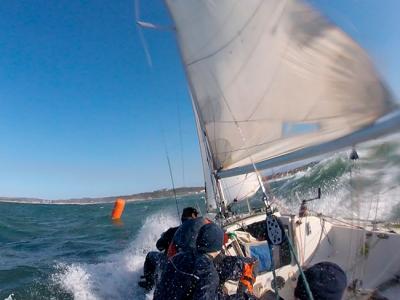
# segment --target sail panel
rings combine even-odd
[[[205,130],[216,170],[227,170],[279,157],[283,155],[340,138],[371,124],[394,108],[392,97],[366,54],[349,36],[323,18],[317,11],[302,1],[286,0],[166,0],[167,5],[175,22],[178,40],[203,130]]]
[[[256,173],[247,173],[249,174],[244,174],[232,177],[222,179],[222,185],[224,192],[225,204],[228,205],[233,202],[240,201],[247,199],[254,195],[260,188],[260,184]]]
[[[194,106],[194,101],[192,97],[192,103],[195,117],[197,133],[198,135],[200,150],[202,162],[205,185],[206,208],[207,212],[216,211],[217,207],[218,199],[217,200],[218,194],[215,189],[213,174],[210,168],[211,164],[212,165],[207,154],[207,147],[205,137],[201,128],[200,123],[197,112]]]
[[[295,162],[297,162],[324,154],[337,151],[350,146],[370,140],[378,138],[382,136],[398,132],[400,128],[400,113],[397,112],[388,116],[372,125],[335,140],[309,147],[305,149],[301,149],[282,155],[278,157],[258,162],[254,164],[250,164],[239,167],[221,171],[217,173],[220,178],[226,178],[243,174],[245,174],[254,170],[254,166],[259,170],[274,168]]]

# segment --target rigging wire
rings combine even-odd
[[[165,149],[166,158],[168,163],[169,173],[173,190],[174,197],[176,206],[178,221],[179,219],[181,223],[179,208],[177,196],[175,186],[170,159],[168,150],[167,145],[165,139],[164,130],[163,133],[163,138]]]
[[[251,162],[251,164],[257,176],[258,181],[263,193],[263,200],[266,206],[267,220],[269,217],[274,218],[273,212],[272,211],[271,204],[267,195],[265,187],[262,181],[260,173],[256,166],[256,165],[250,153],[246,150],[248,156]],[[291,252],[299,271],[303,281],[306,291],[309,300],[314,300],[313,296],[306,277],[304,273],[298,260],[297,255],[292,244],[290,240],[287,236],[286,233],[282,232],[285,239],[288,243],[290,251]],[[238,131],[243,143],[246,144],[246,139],[240,126],[234,115],[232,110],[225,97],[221,90],[221,97],[223,100],[229,111]],[[280,299],[279,298],[278,288],[276,291],[276,299]],[[276,283],[276,275],[274,271],[273,274],[274,280]]]
[[[135,20],[136,26],[138,33],[146,58],[148,64],[151,69],[153,66],[151,55],[145,38],[143,34],[142,28],[148,28],[158,30],[171,30],[172,28],[164,26],[156,25],[146,22],[140,21],[140,0],[135,0],[134,5]],[[168,165],[169,173],[173,191],[176,207],[178,220],[181,221],[178,202],[175,185],[170,158],[167,146],[165,135],[163,128],[160,123],[158,123],[161,130],[162,134],[166,157]],[[184,170],[183,159],[183,150],[181,129],[181,125],[179,105],[177,101],[178,107],[178,120],[180,143],[182,162],[183,182],[185,186]]]
[[[374,223],[376,223],[378,214],[378,211],[380,199],[380,193],[378,193],[376,199],[377,199],[376,204],[375,212]]]
[[[197,105],[194,99],[196,97],[192,93],[193,87],[190,76],[189,76],[186,64],[183,60],[183,55],[182,50],[178,43],[177,43],[179,54],[180,59],[183,66],[188,85],[188,91],[191,98],[192,105],[196,120],[199,124],[198,123],[199,136],[200,142],[203,142],[205,149],[206,160],[210,170],[216,170],[216,168],[211,168],[211,166],[215,166],[215,162],[213,157],[210,151],[210,147],[207,136],[206,137],[206,132],[201,124],[201,117],[196,113],[197,109]],[[223,198],[222,194],[217,193],[219,190],[216,174],[210,172],[210,177],[213,194],[217,208],[222,216],[221,201],[222,196]],[[144,27],[157,29],[162,30],[173,31],[177,40],[175,23],[171,26],[156,26],[150,23],[151,27],[146,24],[139,24],[144,26]],[[173,18],[167,6],[167,12],[168,10],[171,19],[173,20]],[[209,210],[208,204],[206,210]],[[206,199],[208,194],[206,193]],[[216,199],[219,198],[219,201]]]
[[[309,286],[308,281],[299,262],[296,254],[292,244],[289,238],[287,238],[288,244],[293,257],[297,266],[301,276],[303,280],[304,286],[306,290],[307,295],[309,300],[314,300],[311,290]]]
[[[354,171],[360,171],[359,166],[357,162],[359,158],[359,156],[354,146],[353,147],[349,158],[351,162],[349,173],[350,177],[349,184],[350,182],[350,189],[351,209],[356,211],[357,215],[356,219],[353,213],[351,216],[351,223],[357,225],[362,228],[361,234],[357,234],[359,231],[351,232],[350,237],[349,250],[347,260],[349,266],[354,261],[356,261],[351,271],[351,281],[354,288],[353,292],[357,293],[358,289],[362,287],[362,278],[364,277],[366,266],[365,261],[366,263],[365,257],[368,245],[367,244],[365,232],[365,228],[361,226],[361,219],[360,221],[361,212],[360,201],[358,192],[361,188],[360,184],[363,182],[358,182],[354,179],[355,173]]]
[[[180,223],[181,223],[178,200],[176,190],[174,178],[172,168],[170,157],[167,145],[165,133],[159,122],[160,131],[162,132],[162,138],[164,146],[165,153],[168,165],[169,173],[175,201],[177,213],[177,217]]]
[[[266,207],[267,221],[270,217],[273,222],[277,223],[277,219],[273,214],[270,201],[267,195],[265,187],[262,182],[261,175],[250,153],[246,150],[248,158],[249,158],[252,166],[257,176],[258,181],[263,193],[263,200]],[[304,273],[298,260],[297,255],[292,244],[290,240],[287,236],[285,232],[282,232],[282,237],[285,237],[285,239],[288,243],[290,251],[291,252],[299,271],[303,281],[306,290],[307,296],[309,300],[314,300],[313,296],[311,291],[306,277]],[[246,144],[246,139],[240,126],[233,113],[233,112],[222,91],[220,89],[221,97],[226,105],[231,116],[242,140],[243,144]],[[279,294],[277,289],[276,292],[276,299],[279,299]],[[274,271],[273,273],[274,281],[276,281],[276,275]],[[215,78],[215,82],[219,82],[216,80]],[[210,75],[214,77],[213,74]]]
[[[178,200],[176,190],[174,178],[172,169],[170,157],[169,153],[165,136],[165,133],[160,123],[158,123],[160,130],[162,133],[162,139],[163,141],[166,158],[168,164],[169,174],[173,191],[174,198],[175,200],[177,215],[177,217],[180,223],[181,223]]]
[[[176,99],[177,108],[178,124],[178,130],[179,134],[180,150],[181,161],[182,173],[182,182],[183,186],[186,186],[185,173],[185,164],[184,157],[183,152],[184,154],[183,143],[182,129],[181,114],[179,102],[177,96]]]
[[[271,209],[268,197],[267,196],[264,184],[262,182],[260,173],[256,166],[251,154],[249,152],[247,148],[243,149],[246,151],[248,158],[249,158],[255,173],[256,173],[258,181],[263,193],[264,199],[263,199],[265,204],[267,208],[267,211]],[[244,145],[247,143],[245,136],[239,124],[239,123],[234,115],[232,110],[224,95],[222,90],[220,90],[221,96],[224,102],[227,107],[230,114],[237,129]],[[218,81],[214,76],[213,74],[210,75],[214,78],[215,82],[219,82]]]
[[[259,183],[264,195],[264,202],[267,207],[267,216],[268,214],[272,215],[272,213],[269,199],[267,196],[264,184],[262,182],[261,176],[251,156],[248,152],[248,156],[251,161],[255,173],[256,173]],[[308,283],[306,278],[297,259],[297,257],[294,250],[292,245],[289,239],[287,239],[290,246],[291,251],[301,274],[303,278],[305,286],[309,295],[309,299],[313,299],[312,295],[309,289]],[[174,181],[172,173],[172,170],[168,152],[167,147],[166,150],[166,154],[172,183],[174,191],[175,198],[177,206],[178,214],[179,214],[178,204],[177,201]],[[240,133],[241,136],[244,143],[246,145],[246,141],[242,131],[237,121],[235,119],[235,124]],[[225,100],[224,96],[222,95],[223,99]],[[233,116],[232,111],[230,111],[232,115],[233,118]],[[229,111],[230,109],[228,105]]]
[[[246,150],[248,156],[250,160],[253,167],[255,173],[257,177],[258,181],[263,193],[263,200],[266,207],[266,211],[267,217],[272,216],[272,211],[270,203],[266,193],[266,191],[261,179],[261,176],[250,153]],[[222,91],[219,92],[221,92],[221,96],[225,103],[237,129],[242,140],[243,144],[246,144],[246,139],[240,126],[236,119],[230,106],[226,100],[226,99]],[[273,277],[276,287],[277,288],[274,288],[277,300],[279,299],[279,291],[277,287],[277,279],[274,265],[272,263],[273,271]],[[308,288],[308,283],[305,284],[307,290],[308,292],[307,286]],[[303,278],[306,283],[306,280],[305,275]],[[311,296],[310,300],[313,300],[312,295]],[[295,256],[295,254],[293,251],[293,256]],[[289,239],[287,239],[289,242],[290,243]],[[292,250],[292,247],[289,248]],[[304,275],[301,271],[300,272]]]
[[[354,150],[353,150],[349,157],[350,161],[349,175],[350,195],[350,202],[351,204],[350,207],[352,211],[354,207],[354,194],[353,173],[353,169],[355,165],[355,158],[353,161],[353,154]],[[351,232],[350,235],[349,248],[348,246],[347,264],[345,265],[350,265],[352,260],[352,252],[354,236],[353,232]],[[355,278],[355,274],[353,269],[353,271],[351,274],[351,282],[354,282]],[[354,216],[352,213],[350,222],[354,225]]]
[[[253,192],[254,191],[250,191],[246,194],[245,194],[239,199],[239,195],[240,195],[244,186],[248,179],[248,175],[250,174],[246,174],[245,178],[235,183],[229,184],[229,185],[225,182],[224,184],[223,182],[224,189],[228,191],[230,200],[231,199],[233,199],[241,200],[248,197],[248,195],[252,194]],[[237,191],[233,196],[230,190],[233,188],[236,188]]]

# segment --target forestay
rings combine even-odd
[[[224,195],[224,200],[226,205],[236,201],[241,201],[254,195],[260,187],[257,173],[249,173],[231,177],[220,180]],[[217,198],[219,195],[216,191],[217,187],[214,185],[216,184],[213,178],[213,174],[210,169],[210,163],[208,159],[205,137],[202,132],[200,127],[199,120],[196,110],[195,111],[196,126],[198,131],[199,143],[202,161],[205,183],[207,204],[207,211],[213,211],[217,208],[216,204],[220,202]]]
[[[174,20],[182,57],[189,80],[195,108],[198,114],[200,133],[205,135],[210,152],[212,170],[222,171],[276,158],[293,152],[340,138],[372,124],[379,118],[395,108],[391,96],[365,52],[345,33],[325,19],[309,5],[302,1],[286,0],[165,0]]]

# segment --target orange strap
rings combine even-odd
[[[229,237],[227,233],[224,233],[224,237],[223,242],[224,246],[229,240]]]
[[[253,270],[254,264],[250,263],[245,263],[243,269],[243,274],[241,278],[240,277],[240,282],[247,288],[248,292],[253,293],[253,285],[255,281],[255,279],[253,274]]]
[[[177,254],[177,249],[175,244],[171,242],[168,248],[167,255],[168,258],[170,258]]]

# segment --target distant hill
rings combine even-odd
[[[59,200],[50,200],[35,198],[28,198],[6,197],[0,197],[0,202],[26,203],[41,204],[84,204],[105,203],[109,203],[113,202],[118,198],[122,198],[128,201],[152,200],[153,199],[173,197],[175,192],[171,189],[161,189],[155,191],[128,195],[110,196],[108,197],[90,198],[89,197],[83,198],[63,199]],[[174,189],[178,197],[204,193],[204,187],[182,187]]]

